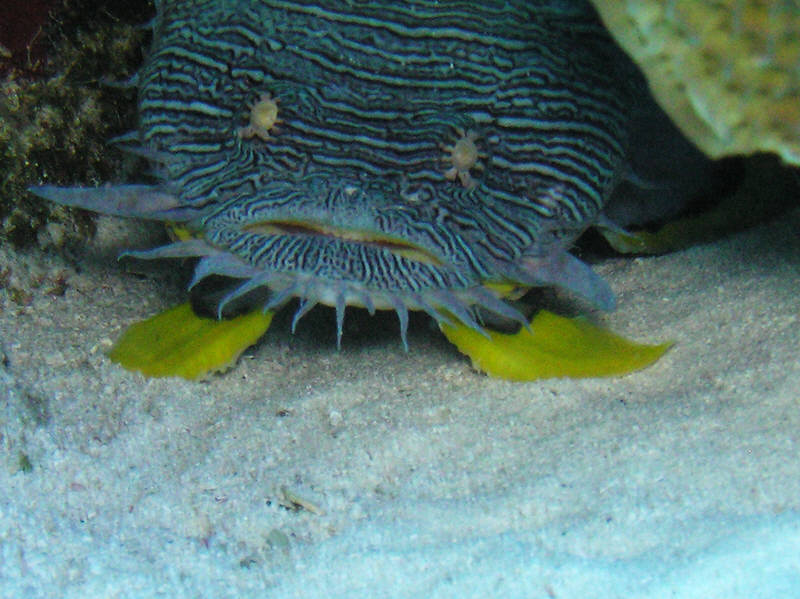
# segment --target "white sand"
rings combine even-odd
[[[142,225],[104,219],[98,239],[74,265],[37,252],[21,255],[0,247],[0,266],[12,268],[11,285],[32,290],[31,304],[21,307],[1,292],[0,334],[8,365],[0,368],[0,597],[623,597],[774,598],[800,595],[800,210],[778,222],[714,244],[659,258],[612,260],[597,267],[619,294],[619,311],[602,319],[618,332],[643,341],[677,340],[676,346],[655,366],[624,378],[510,383],[474,374],[466,361],[420,318],[410,337],[411,353],[403,354],[393,317],[376,321],[350,312],[342,352],[335,351],[333,314],[314,311],[292,338],[283,319],[230,373],[205,383],[145,379],[111,364],[102,353],[125,326],[181,300],[182,293],[168,267],[149,279],[126,273],[113,258]],[[283,487],[319,508],[319,512],[287,509]],[[60,272],[69,284],[63,297],[48,294]],[[20,471],[20,454],[30,457],[32,471]]]

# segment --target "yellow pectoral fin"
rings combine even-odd
[[[474,368],[494,377],[517,381],[530,381],[543,378],[560,377],[578,378],[623,375],[650,365],[662,356],[672,344],[647,345],[634,343],[609,331],[592,324],[583,318],[565,318],[541,309],[530,323],[530,331],[524,328],[514,335],[488,331],[490,339],[462,324],[454,326],[440,324],[441,329],[450,342],[471,359]]]
[[[227,320],[218,320],[197,316],[193,311],[189,303],[184,303],[129,327],[109,352],[110,359],[129,370],[138,371],[149,377],[160,377],[175,376],[193,380],[200,379],[213,372],[222,371],[233,365],[243,351],[258,340],[267,331],[274,313],[258,310]]]
[[[181,241],[185,241],[193,238],[194,236],[191,231],[184,226],[180,224],[168,222],[166,226],[167,231],[170,237]]]
[[[598,229],[615,251],[626,254],[662,254],[713,241],[725,236],[768,221],[796,206],[797,188],[796,174],[792,170],[784,168],[777,157],[760,155],[749,158],[746,163],[744,181],[736,190],[720,200],[711,208],[699,214],[683,217],[667,223],[655,232],[639,231],[624,233],[603,228]]]

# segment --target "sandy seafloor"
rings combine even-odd
[[[511,383],[480,376],[423,318],[414,321],[408,355],[402,352],[394,316],[375,320],[349,311],[342,351],[336,351],[332,313],[315,310],[292,337],[285,318],[227,374],[199,384],[172,379],[148,380],[113,365],[103,353],[125,326],[180,301],[183,295],[172,267],[143,278],[127,272],[113,258],[124,247],[145,245],[141,224],[102,219],[97,240],[72,262],[54,254],[0,252],[3,267],[11,267],[10,285],[31,290],[30,304],[21,306],[3,293],[0,330],[6,365],[0,367],[0,597],[487,597],[800,598],[800,210],[776,222],[708,245],[661,257],[612,259],[597,266],[619,295],[619,310],[597,318],[623,334],[644,341],[676,340],[674,348],[652,368],[622,378]],[[283,488],[309,502],[308,509],[292,509]],[[61,275],[68,283],[64,295],[50,293]],[[31,471],[19,469],[22,454],[30,459]]]

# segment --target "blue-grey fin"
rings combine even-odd
[[[438,323],[443,323],[453,327],[458,326],[449,318],[448,318],[427,301],[419,294],[413,294],[412,298],[420,307],[424,311]]]
[[[269,280],[270,279],[266,275],[261,277],[254,277],[239,285],[221,299],[217,307],[217,319],[221,320],[225,306],[236,299],[243,296],[251,291],[260,287],[266,286]]]
[[[135,156],[143,158],[158,165],[162,165],[166,164],[173,158],[169,153],[162,151],[158,151],[152,148],[144,146],[137,131],[136,130],[109,139],[107,143],[115,146],[122,151]]]
[[[656,190],[662,188],[663,184],[640,173],[636,172],[630,162],[625,161],[622,168],[621,177],[624,180],[629,182],[639,188],[645,190]]]
[[[249,278],[255,276],[257,270],[243,262],[242,260],[230,254],[221,252],[220,253],[207,256],[202,258],[197,264],[191,281],[188,286],[189,290],[193,289],[200,281],[209,276],[216,275],[237,278]]]
[[[505,274],[513,281],[524,285],[539,286],[555,286],[563,289],[586,300],[596,307],[608,312],[615,308],[616,302],[614,294],[607,282],[583,262],[562,248],[555,246],[548,253],[535,255],[531,254],[524,255],[513,266],[507,267]]]
[[[180,207],[179,197],[164,191],[161,187],[146,185],[115,185],[107,184],[100,187],[61,187],[48,185],[29,187],[29,191],[42,198],[62,205],[81,208],[108,215],[156,220],[166,220],[174,222],[185,222],[196,216],[197,211],[188,207]]]
[[[336,311],[337,337],[337,350],[341,348],[341,341],[343,333],[343,325],[346,307],[345,295],[342,289],[337,296],[335,309]]]
[[[401,342],[402,340],[405,352],[409,351],[407,336],[409,320],[409,316],[407,307],[397,296],[391,296],[390,299],[391,304],[398,316],[400,328]]]
[[[262,311],[265,313],[273,309],[277,309],[299,292],[300,286],[299,284],[295,283],[277,292],[273,292],[268,301],[263,306]]]
[[[491,341],[491,336],[474,318],[470,311],[455,295],[448,291],[444,290],[439,290],[429,294],[436,302],[438,306],[445,309],[451,313],[466,326],[481,334]]]
[[[519,310],[496,296],[490,291],[482,287],[476,287],[470,291],[470,297],[475,300],[479,306],[496,314],[507,318],[514,322],[517,322],[527,329],[530,329],[530,324],[525,316]]]
[[[723,164],[708,157],[686,137],[643,87],[627,114],[626,131],[628,152],[619,167],[619,180],[606,199],[603,212],[615,222],[625,227],[672,220],[684,210],[692,200],[719,193],[719,183],[728,180],[731,174]]]
[[[153,163],[155,169],[162,167],[168,163],[171,157],[168,153],[157,151],[147,147],[139,145],[121,145],[120,149],[129,154],[143,158]]]
[[[362,295],[362,302],[364,307],[367,311],[370,316],[374,316],[375,312],[375,306],[371,296],[370,296],[368,292],[364,292],[360,295]]]
[[[301,318],[317,305],[317,302],[309,299],[307,297],[303,297],[300,302],[300,304],[293,317],[291,325],[291,331],[293,335],[296,330],[296,326]]]
[[[200,239],[188,239],[190,240],[181,241],[147,250],[129,250],[120,254],[119,259],[131,257],[132,258],[148,260],[152,259],[169,258],[183,258],[209,256],[219,253],[220,251],[210,246]]]

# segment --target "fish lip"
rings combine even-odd
[[[444,268],[448,263],[433,251],[408,241],[400,237],[370,230],[335,225],[304,219],[269,219],[245,224],[240,228],[245,232],[263,235],[281,235],[303,237],[310,237],[333,240],[384,249],[398,256],[421,263]]]

